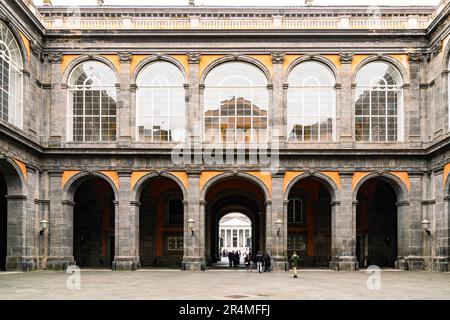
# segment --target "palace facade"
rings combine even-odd
[[[30,0],[5,0],[0,3],[0,270],[64,269],[71,265],[131,270],[149,267],[176,267],[185,270],[206,270],[220,259],[219,221],[229,213],[242,213],[251,220],[251,249],[269,253],[275,270],[285,270],[290,255],[296,250],[305,266],[352,271],[372,265],[408,270],[448,271],[450,230],[450,124],[449,119],[450,1],[441,1],[438,7],[308,6],[289,7],[123,6],[58,7],[50,5],[36,8]]]

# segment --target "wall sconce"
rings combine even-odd
[[[280,234],[280,231],[283,224],[283,221],[280,219],[276,220],[275,222],[277,229],[277,236],[281,235]]]
[[[431,233],[431,222],[426,218],[424,218],[421,223],[423,229],[429,236]]]
[[[42,234],[48,229],[49,224],[48,220],[46,220],[45,218],[40,221],[40,229],[39,233]]]
[[[194,230],[195,220],[193,218],[189,218],[187,221],[188,227],[191,232],[192,236],[194,236]]]

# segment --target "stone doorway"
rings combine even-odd
[[[74,223],[73,250],[74,257],[76,264],[80,267],[107,268],[111,268],[114,258],[115,216],[114,193],[110,185],[105,180],[95,177],[87,180],[80,184],[75,191],[74,202],[75,202],[73,214]]]
[[[6,182],[2,174],[0,172],[0,271],[6,271],[7,242],[7,201],[6,197],[7,193],[7,187]]]
[[[287,207],[288,229],[287,255],[289,260],[294,251],[301,257],[300,264],[303,267],[321,267],[328,268],[331,257],[331,195],[328,189],[323,182],[318,179],[308,178],[300,180],[294,184],[289,193],[289,199]]]
[[[384,267],[394,268],[398,253],[398,241],[397,204],[397,199],[395,191],[388,182],[376,178],[372,178],[365,182],[358,191],[357,198],[356,228],[357,234],[356,256],[360,267],[363,268],[373,265]]]

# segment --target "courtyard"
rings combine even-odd
[[[35,299],[42,300],[118,300],[122,299],[139,300],[143,299],[148,300],[289,300],[347,300],[358,299],[371,300],[450,299],[450,273],[441,273],[383,270],[377,275],[362,270],[357,272],[339,272],[316,269],[307,269],[299,271],[299,278],[293,279],[292,272],[264,273],[260,274],[254,271],[250,273],[243,270],[209,270],[205,272],[187,272],[165,269],[146,269],[134,272],[126,271],[115,271],[96,269],[89,269],[80,271],[79,278],[74,278],[77,274],[68,274],[64,272],[40,271],[25,273],[0,272],[0,299],[7,300]],[[367,288],[370,283],[372,289]]]

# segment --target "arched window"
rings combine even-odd
[[[141,71],[137,79],[137,109],[136,128],[139,141],[150,142],[184,141],[185,135],[186,108],[185,103],[184,77],[179,69],[174,65],[168,62],[161,61],[151,63]]]
[[[288,78],[287,109],[287,136],[289,141],[330,141],[334,140],[335,115],[335,105],[336,101],[335,92],[335,78],[331,71],[320,62],[302,62],[292,70]]]
[[[14,36],[4,23],[0,21],[0,118],[20,128],[22,124],[22,97],[23,81],[22,75],[23,65],[21,53],[17,42]]]
[[[268,115],[268,99],[267,80],[263,72],[256,67],[250,64],[241,62],[228,62],[218,66],[211,71],[206,78],[205,83],[204,106],[204,142],[239,143],[267,142]]]
[[[106,64],[96,61],[88,61],[80,64],[73,70],[69,78],[69,116],[68,135],[69,141],[85,142],[116,141],[117,127],[117,112],[116,103],[117,99],[116,86],[116,78],[114,72]]]
[[[402,122],[402,79],[399,71],[389,64],[384,62],[372,62],[362,67],[356,77],[355,118],[355,137],[356,141],[395,141],[402,140],[403,123]]]

